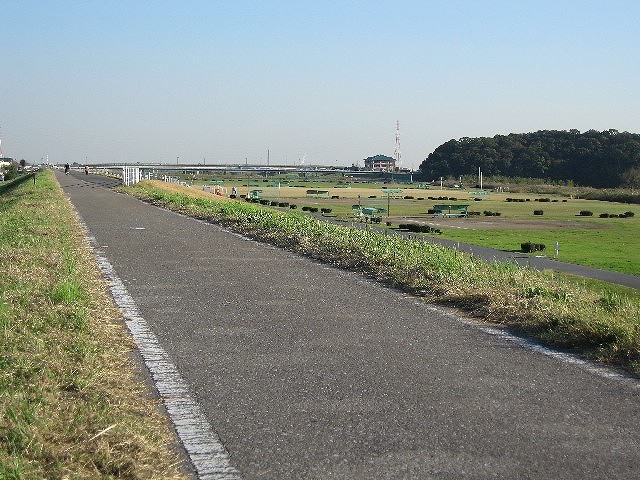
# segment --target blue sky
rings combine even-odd
[[[362,165],[363,158],[380,153],[392,156],[395,145],[395,124],[399,120],[403,166],[415,169],[437,146],[450,139],[551,129],[611,129],[640,133],[640,32],[640,2],[619,0],[487,1],[455,0],[285,1],[281,0],[177,1],[108,0],[82,1],[0,0],[0,23],[3,32],[0,61],[0,136],[4,155],[36,163],[47,156],[51,162],[142,162],[185,163],[266,163],[268,150],[271,164],[291,164]]]

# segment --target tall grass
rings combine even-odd
[[[0,190],[0,405],[0,478],[183,478],[173,465],[178,459],[169,446],[175,440],[155,401],[151,400],[136,380],[129,356],[133,346],[124,328],[120,314],[109,298],[70,206],[50,172],[38,173],[37,183],[16,181]]]
[[[197,217],[222,224],[229,228],[260,240],[331,263],[340,267],[362,272],[434,302],[460,308],[481,319],[514,328],[554,346],[578,350],[596,360],[619,364],[640,374],[640,304],[636,298],[624,296],[609,298],[599,289],[579,286],[553,273],[533,271],[510,263],[485,263],[473,257],[426,242],[323,222],[302,214],[278,211],[253,204],[191,197],[186,189],[184,193],[165,190],[163,183],[143,182],[125,190],[148,201]]]

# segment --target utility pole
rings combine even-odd
[[[395,163],[394,167],[398,168],[399,170],[402,166],[402,156],[400,148],[400,141],[399,124],[399,120],[397,120],[396,125],[395,148],[393,157],[395,161]]]

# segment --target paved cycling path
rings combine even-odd
[[[458,479],[502,478],[625,479],[638,477],[637,451],[640,446],[640,390],[639,383],[541,352],[349,272],[340,271],[287,252],[253,242],[209,224],[177,215],[105,189],[92,176],[57,176],[95,241],[96,247],[113,267],[136,315],[143,319],[224,447],[231,467],[226,473],[201,473],[203,478],[286,479]],[[187,410],[192,403],[180,400]],[[170,403],[172,394],[162,393]]]

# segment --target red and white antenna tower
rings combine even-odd
[[[395,161],[395,167],[399,169],[402,167],[402,157],[400,147],[399,119],[396,123],[396,127],[395,148],[393,156],[393,157]]]

